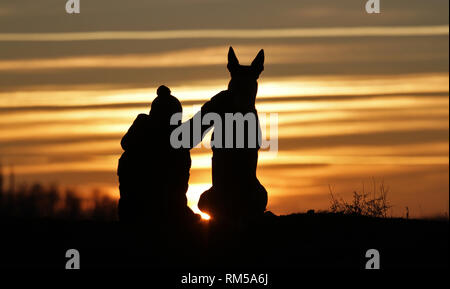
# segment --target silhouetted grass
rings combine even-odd
[[[386,218],[388,211],[391,207],[387,199],[387,195],[389,190],[382,181],[379,185],[374,179],[371,191],[367,192],[364,186],[361,192],[353,191],[353,197],[350,203],[342,198],[337,199],[334,194],[331,187],[329,187],[331,198],[330,211],[333,213],[345,214],[349,215],[374,217],[381,218]]]

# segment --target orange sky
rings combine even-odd
[[[229,45],[233,45],[242,63],[249,63],[262,47],[266,53],[265,71],[261,75],[257,106],[260,113],[279,113],[279,151],[276,156],[261,151],[258,176],[269,192],[269,209],[277,213],[289,213],[311,209],[326,209],[329,205],[329,185],[340,196],[347,197],[374,179],[388,186],[394,215],[403,215],[407,205],[412,216],[427,216],[448,212],[449,180],[448,175],[449,151],[448,1],[397,1],[383,5],[383,13],[374,17],[364,14],[360,1],[344,0],[340,6],[330,1],[289,1],[275,8],[272,1],[196,1],[187,6],[179,0],[142,3],[111,1],[100,10],[103,0],[93,4],[84,2],[81,15],[68,16],[55,0],[39,1],[42,7],[33,9],[9,0],[0,3],[0,158],[4,165],[14,164],[18,182],[40,181],[78,188],[87,194],[93,187],[99,187],[112,196],[119,196],[115,171],[121,151],[119,141],[138,113],[147,112],[159,84],[167,84],[182,102],[186,118],[213,95],[226,88],[229,76],[226,70],[226,54]],[[188,196],[191,206],[210,183],[210,150],[192,150],[193,163]],[[222,17],[226,11],[236,11],[230,19]]]

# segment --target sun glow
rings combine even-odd
[[[188,201],[188,205],[192,210],[194,213],[199,214],[202,218],[204,220],[210,220],[211,217],[207,214],[202,212],[198,207],[198,202],[200,197],[202,193],[211,187],[211,185],[207,183],[200,183],[196,184],[190,184],[188,190],[186,194]]]

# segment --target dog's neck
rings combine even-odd
[[[247,111],[251,111],[255,110],[255,104],[257,92],[258,87],[256,82],[249,85],[233,85],[233,80],[231,80],[228,86],[228,97],[230,98],[230,102],[234,110],[243,112]]]

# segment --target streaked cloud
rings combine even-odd
[[[321,64],[329,66],[362,62],[367,63],[383,61],[389,61],[399,63],[410,61],[433,61],[448,58],[448,54],[444,49],[437,51],[425,43],[419,41],[413,42],[414,50],[406,51],[399,51],[399,47],[404,42],[396,40],[397,41],[381,44],[373,41],[369,46],[367,42],[357,42],[350,45],[346,43],[334,43],[333,46],[313,43],[305,43],[275,44],[268,42],[256,45],[242,44],[233,45],[238,52],[238,56],[241,61],[250,63],[259,49],[264,48],[267,56],[266,65],[270,67],[276,65],[285,65],[302,64],[310,66]],[[185,67],[191,68],[226,65],[226,59],[227,47],[222,46],[208,46],[193,48],[176,49],[160,52],[127,54],[119,53],[103,55],[92,55],[59,57],[55,56],[0,60],[0,71],[21,71],[54,70],[61,72],[61,70],[92,69],[98,70],[102,68],[117,69],[132,68],[136,69],[143,68],[171,68],[175,69]],[[433,39],[438,44],[439,40]],[[391,53],[386,55],[387,50]]]
[[[312,97],[319,97],[339,95],[344,96],[399,94],[405,95],[419,93],[436,93],[448,92],[448,73],[428,73],[426,74],[380,75],[312,76],[268,77],[261,77],[258,98],[262,99],[267,98],[299,97],[303,96]],[[145,89],[91,90],[82,91],[70,90],[49,91],[44,89],[33,91],[20,91],[0,93],[0,100],[3,108],[21,106],[25,103],[29,106],[36,106],[52,104],[52,106],[70,106],[76,105],[80,106],[127,103],[150,103],[155,96],[157,86]],[[172,93],[182,101],[205,101],[226,88],[228,79],[208,79],[171,86]],[[258,104],[260,111],[285,111],[290,109],[288,105],[280,103],[269,104],[262,102]],[[307,110],[309,104],[295,104],[303,110]],[[185,112],[189,112],[190,108],[185,106]],[[349,102],[347,106],[353,106]],[[327,107],[326,103],[322,107]]]
[[[157,40],[180,39],[260,39],[293,38],[356,37],[377,37],[388,36],[392,37],[405,36],[426,36],[449,35],[449,25],[437,25],[435,26],[394,26],[388,27],[384,26],[374,27],[341,27],[317,28],[248,29],[225,30],[219,29],[184,30],[148,31],[107,31],[85,32],[45,33],[0,33],[0,41],[16,41],[43,42],[48,41],[52,42],[59,41],[88,41],[111,40]]]

